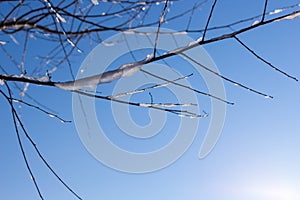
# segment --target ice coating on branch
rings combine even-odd
[[[73,81],[63,82],[59,82],[55,83],[55,86],[61,89],[66,90],[78,90],[83,88],[87,88],[94,89],[97,85],[114,81],[124,77],[128,77],[141,70],[142,66],[148,62],[146,61],[148,61],[153,58],[153,54],[148,54],[144,60],[136,62],[123,64],[118,69],[105,72],[96,75],[83,78]]]
[[[171,34],[176,35],[185,35],[189,33],[186,31],[177,31],[179,32],[174,32]]]
[[[18,45],[20,44],[16,38],[12,35],[9,35],[9,36],[14,43]]]
[[[202,37],[201,37],[195,41],[193,41],[189,42],[187,46],[183,46],[175,49],[168,52],[170,54],[176,54],[180,53],[188,47],[194,47],[199,46],[199,43],[202,39]]]
[[[24,97],[27,90],[28,90],[29,84],[30,83],[25,83],[23,90],[20,92],[20,96],[23,97]]]
[[[260,21],[259,20],[255,20],[252,24],[253,25],[255,25],[259,23]]]
[[[200,37],[195,41],[199,43],[200,42],[204,39],[203,38],[202,36]]]
[[[292,20],[296,18],[300,17],[300,12],[297,12],[293,14],[285,17],[277,21],[286,20]]]
[[[113,46],[121,42],[120,40],[115,40],[117,41],[103,41],[100,43],[104,46]]]
[[[277,14],[284,11],[283,9],[276,9],[273,11],[269,12],[270,15]]]
[[[103,83],[107,83],[121,78],[122,76],[122,71],[118,69],[119,70],[114,70],[106,72],[96,75],[80,79],[73,81],[64,82],[60,83],[56,83],[55,86],[61,89],[66,90],[76,90],[84,88],[89,88],[93,89],[99,84]]]
[[[36,81],[43,82],[48,82],[50,81],[48,76],[44,76],[36,78],[31,76],[27,76],[23,74],[15,74],[11,75],[5,74],[1,74],[1,76],[6,77],[22,78],[24,79]]]
[[[98,85],[100,84],[107,83],[117,80],[123,77],[127,77],[132,75],[141,69],[142,66],[146,59],[145,60],[138,62],[125,64],[123,65],[119,68],[115,70],[108,71],[97,75],[87,77],[79,79],[74,81],[62,82],[55,83],[55,86],[61,89],[66,90],[76,90],[84,88],[88,88],[93,89]]]
[[[147,54],[145,61],[148,61],[154,58],[154,54],[152,52],[151,54]]]
[[[48,76],[43,76],[36,79],[37,80],[41,82],[49,82],[50,80]]]
[[[271,96],[267,95],[265,96],[263,96],[267,99],[271,98]]]
[[[0,45],[4,45],[8,42],[5,41],[0,41]]]
[[[76,45],[69,39],[67,39],[67,41],[72,47],[76,47]]]
[[[195,41],[193,41],[189,43],[188,46],[192,46],[197,44],[199,42]]]
[[[94,4],[92,5],[98,5],[99,4],[98,0],[92,0],[90,1]]]
[[[33,33],[31,33],[30,32],[29,37],[36,40],[37,39]]]
[[[45,4],[46,2],[51,11],[55,13],[56,17],[56,21],[59,23],[60,22],[66,23],[65,17],[64,19],[57,11],[56,11],[48,0],[44,0]]]
[[[134,62],[136,63],[131,63],[122,65],[119,69],[122,70],[123,74],[122,72],[122,77],[127,77],[132,75],[141,69],[142,66],[140,62]]]
[[[4,85],[4,80],[0,79],[0,85]]]
[[[57,21],[60,22],[66,23],[66,19],[62,17],[59,13],[56,13]]]

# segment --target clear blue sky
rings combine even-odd
[[[213,59],[222,74],[274,96],[274,99],[267,99],[225,82],[226,95],[228,100],[235,102],[234,106],[227,105],[226,119],[220,140],[210,154],[202,160],[198,158],[199,149],[207,130],[210,118],[200,119],[199,130],[193,143],[183,156],[167,168],[147,174],[133,174],[116,171],[103,165],[89,154],[80,140],[74,124],[62,124],[57,120],[25,106],[20,109],[21,117],[30,134],[47,160],[61,177],[79,194],[85,199],[92,200],[100,199],[111,200],[119,199],[126,200],[144,199],[149,200],[157,199],[172,200],[190,199],[227,200],[249,199],[262,200],[300,200],[300,147],[300,126],[299,122],[300,100],[300,89],[298,83],[283,76],[256,59],[232,39],[211,44],[204,47]],[[0,199],[39,199],[27,171],[18,146],[9,107],[3,98],[0,98]],[[290,21],[281,21],[240,35],[241,39],[257,52],[275,65],[300,78],[299,64],[300,40],[300,18]],[[262,11],[263,1],[219,1],[212,19],[211,26],[222,25],[244,18],[255,16]],[[46,199],[75,199],[50,173],[42,163],[23,136],[27,155],[37,180]],[[72,120],[72,94],[58,89],[31,85],[28,92],[64,118]],[[205,23],[201,20],[211,4],[207,4],[194,15],[191,27],[196,28],[203,27]],[[188,16],[163,27],[176,30],[185,29]],[[270,0],[269,11],[288,5],[299,3],[298,1],[278,1]],[[175,2],[170,11],[176,13],[184,7],[191,6],[197,1]],[[199,97],[203,104],[203,109],[210,113],[210,99]],[[107,112],[109,104],[98,102],[99,112]],[[148,116],[146,111],[141,111],[135,118]],[[132,147],[135,143],[127,139],[125,144]],[[220,32],[216,31],[208,34],[208,38]],[[192,38],[196,39],[200,36],[191,34]],[[164,134],[174,134],[165,129]],[[1,66],[9,65],[7,60]],[[114,127],[112,133],[119,132]],[[1,52],[0,58],[5,57]]]

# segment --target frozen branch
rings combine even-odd
[[[141,69],[142,73],[143,71],[144,73],[154,77],[161,80],[172,83],[173,84],[184,88],[195,92],[202,95],[207,96],[220,101],[228,104],[233,105],[234,103],[227,101],[226,100],[219,97],[213,95],[196,89],[182,84],[180,84],[176,82],[166,79],[162,77],[149,72],[145,70]]]
[[[156,34],[154,47],[153,54],[154,58],[156,56],[156,52],[157,48],[158,40],[159,35],[161,26],[164,21],[164,19],[166,12],[168,4],[168,0],[166,0],[165,3],[163,10],[160,17],[158,25]]]
[[[161,103],[157,104],[153,103],[145,103],[124,101],[116,98],[110,98],[110,96],[103,96],[85,92],[80,90],[73,90],[72,92],[89,97],[101,99],[111,101],[118,103],[139,107],[149,108],[162,111],[171,113],[181,117],[196,118],[200,118],[208,116],[206,112],[204,115],[203,115],[187,111],[187,110],[176,109],[166,108],[168,107],[183,106],[185,107],[195,105],[190,103],[186,104],[182,104],[166,103],[168,104]]]
[[[142,108],[153,109],[183,117],[191,118],[208,117],[207,113],[195,113],[188,110],[197,105],[190,102],[179,103],[157,102],[149,91],[150,101],[146,102],[134,102],[122,100],[121,97],[144,92],[166,86],[171,84],[220,101],[232,105],[233,103],[214,95],[180,83],[179,80],[188,78],[190,75],[171,80],[145,70],[143,66],[150,63],[161,61],[168,65],[165,59],[177,56],[181,56],[196,64],[213,75],[256,94],[269,98],[274,98],[212,70],[187,54],[186,52],[201,45],[207,45],[228,39],[234,39],[250,53],[276,71],[291,79],[298,81],[298,79],[272,64],[261,56],[240,39],[240,35],[270,24],[288,20],[294,20],[300,17],[300,4],[278,8],[274,10],[268,11],[268,0],[262,1],[262,12],[258,15],[222,25],[212,26],[211,20],[215,12],[217,0],[211,1],[207,0],[195,2],[191,8],[181,9],[176,13],[167,13],[172,4],[178,1],[178,5],[181,6],[182,1],[174,0],[157,0],[137,1],[115,0],[64,1],[41,0],[34,2],[20,0],[22,1],[0,1],[0,5],[4,7],[0,22],[0,49],[6,59],[1,62],[5,64],[5,68],[0,65],[0,93],[8,102],[11,111],[13,124],[22,156],[29,174],[40,199],[44,199],[44,195],[36,178],[22,142],[22,133],[34,149],[39,158],[55,178],[70,192],[78,199],[82,199],[53,169],[44,157],[35,143],[30,136],[15,108],[16,103],[25,105],[37,110],[64,123],[69,122],[48,109],[26,93],[29,85],[38,85],[54,87],[74,93],[85,96]],[[81,47],[85,47],[87,42],[90,49],[100,42],[104,45],[109,46],[114,45],[114,41],[106,43],[101,40],[115,32],[143,34],[155,36],[152,42],[153,52],[141,60],[137,60],[127,41],[128,49],[135,61],[118,66],[115,69],[75,80],[74,65],[79,59],[72,59],[78,56],[83,56]],[[137,72],[141,72],[163,81],[162,83],[140,89],[104,96],[94,91],[98,85],[109,83],[132,75]],[[161,55],[158,50],[161,34],[168,34],[173,36],[175,44],[178,44],[174,35],[196,33],[202,36],[198,40],[171,50]],[[192,19],[196,18],[201,7],[208,2],[212,3],[204,20],[205,26],[201,29],[191,29]],[[174,32],[162,32],[160,28],[168,22],[173,22],[185,16],[188,20],[186,26],[180,27]],[[56,82],[52,81],[51,76],[65,65],[70,77]],[[32,56],[31,48],[33,43],[31,39],[39,41],[46,48]],[[152,32],[140,32],[136,29],[151,26],[158,27]],[[218,30],[219,35],[209,36],[212,30]],[[14,89],[15,94],[19,94],[20,98],[14,97],[10,86]],[[31,99],[33,103],[23,100],[23,96]],[[16,46],[18,46],[17,51],[12,51]],[[156,9],[159,13],[154,12]]]
[[[132,63],[125,64],[123,65],[119,68],[115,70],[108,71],[100,74],[84,78],[79,79],[74,81],[62,82],[54,83],[55,86],[61,89],[66,90],[71,90],[69,91],[78,90],[84,88],[89,88],[94,89],[97,85],[111,82],[117,80],[121,78],[130,76],[140,70],[142,66],[145,62],[147,60],[143,60],[143,61]]]
[[[278,21],[297,17],[299,15],[300,17],[300,11],[296,11],[291,13],[277,17],[272,19],[266,20],[260,23],[235,31],[231,33],[215,37],[205,40],[200,40],[196,42],[190,44],[186,46],[180,47],[160,56],[149,58],[151,59],[145,59],[141,61],[125,64],[115,70],[108,71],[101,74],[96,75],[77,80],[76,81],[60,82],[55,83],[53,82],[45,82],[24,77],[17,77],[5,75],[0,75],[0,79],[4,80],[11,81],[27,82],[40,85],[56,86],[62,89],[67,90],[75,90],[86,87],[92,88],[99,84],[107,83],[112,81],[117,80],[123,77],[129,76],[140,70],[143,65],[170,57],[177,55],[196,47],[201,45],[205,45],[219,41],[231,38],[235,38],[236,36],[267,24],[273,23]],[[284,74],[288,77],[296,80],[296,78],[292,77],[280,70],[275,70]]]
[[[173,83],[174,82],[184,79],[185,79],[193,75],[194,74],[191,74],[189,75],[175,79],[176,80],[169,81],[159,84],[154,85],[149,87],[144,88],[131,91],[117,94],[112,96],[109,96],[110,99],[111,97],[111,99],[123,97],[129,95],[140,93],[144,92],[151,89],[157,89],[155,88],[165,87]]]

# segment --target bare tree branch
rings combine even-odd
[[[269,11],[268,0],[262,1],[263,7],[261,14],[221,25],[212,23],[212,18],[215,13],[217,1],[204,0],[191,4],[190,8],[180,9],[177,14],[168,11],[176,3],[181,6],[182,1],[174,0],[154,0],[140,1],[110,0],[101,2],[97,0],[83,1],[53,1],[49,0],[31,1],[22,1],[1,1],[0,24],[0,46],[4,60],[0,66],[0,93],[9,104],[12,117],[14,131],[17,136],[19,147],[28,172],[40,199],[45,198],[35,174],[23,144],[21,132],[23,133],[35,151],[39,158],[54,177],[77,199],[82,199],[53,169],[44,157],[26,129],[16,109],[15,103],[28,106],[39,111],[64,123],[69,121],[64,119],[38,101],[26,91],[30,85],[40,85],[65,90],[70,93],[78,94],[80,99],[84,96],[141,108],[153,109],[183,117],[192,118],[208,117],[206,111],[201,114],[187,110],[199,105],[193,102],[160,102],[149,92],[150,100],[145,102],[133,102],[120,99],[125,96],[154,90],[171,84],[220,101],[233,106],[233,103],[217,96],[180,83],[177,81],[190,77],[190,75],[171,80],[143,69],[146,64],[162,61],[171,68],[173,67],[165,60],[172,57],[181,56],[221,79],[254,93],[269,98],[273,97],[221,74],[211,69],[187,54],[188,50],[204,45],[214,44],[227,39],[233,39],[250,53],[274,70],[293,80],[298,81],[296,77],[284,71],[265,59],[240,39],[240,35],[273,23],[279,23],[284,20],[293,20],[300,17],[299,4],[284,7]],[[75,80],[75,70],[82,57],[86,52],[100,42],[104,45],[115,45],[102,41],[113,33],[136,34],[143,34],[147,36],[153,47],[152,54],[137,58],[125,36],[125,41],[131,56],[133,57],[133,62],[122,63],[114,69]],[[94,91],[98,85],[109,83],[132,75],[137,72],[141,72],[164,82],[152,86],[116,94],[103,95],[99,92]],[[158,51],[161,35],[166,34],[173,36],[175,45],[180,43],[176,40],[176,34],[202,34],[201,38],[189,44],[185,44],[162,54]],[[198,15],[202,6],[209,3],[204,28],[194,28],[191,23]],[[180,27],[174,32],[164,32],[161,27],[166,26],[168,22],[182,21],[184,20],[184,27]],[[33,55],[31,45],[39,42],[43,45],[40,52]],[[137,31],[136,28],[156,26],[156,31],[150,32]],[[60,70],[66,70],[65,78],[57,78]],[[211,36],[214,30],[218,30],[217,34]],[[154,35],[154,42],[149,38]]]
[[[164,20],[164,16],[165,16],[168,4],[168,0],[166,0],[165,5],[161,14],[159,21],[157,30],[155,38],[155,42],[154,47],[153,54],[154,58],[156,55],[156,50],[158,42],[158,39],[160,31],[161,24],[162,24]]]
[[[234,36],[234,39],[237,41],[246,49],[258,59],[262,61],[275,70],[289,78],[294,79],[295,81],[299,81],[298,80],[296,77],[292,76],[276,67],[272,64],[260,56],[251,49],[250,50],[249,46],[244,43],[236,36]]]
[[[8,96],[1,90],[0,89],[0,93],[6,98],[9,103],[11,107],[15,130],[16,132],[18,137],[18,141],[21,149],[22,154],[28,170],[33,181],[37,191],[41,199],[45,199],[44,198],[38,185],[28,162],[22,142],[20,136],[17,123],[19,124],[26,137],[29,141],[38,155],[39,157],[46,166],[57,179],[78,199],[82,200],[82,198],[67,185],[63,180],[53,169],[43,156],[35,143],[29,135],[26,130],[23,124],[14,107],[13,102],[13,98],[8,85],[6,83],[7,88],[9,92],[9,96]]]
[[[268,0],[265,0],[265,2],[262,16],[261,22],[263,22],[265,18],[266,14],[267,7],[268,3]]]
[[[202,37],[202,40],[204,40],[206,35],[207,30],[212,16],[215,6],[217,2],[217,0],[214,0],[213,5],[212,3],[212,8],[211,9],[208,17],[207,20],[204,30]]]

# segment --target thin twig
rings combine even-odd
[[[273,98],[272,96],[268,95],[253,89],[240,83],[226,77],[220,74],[219,73],[212,70],[208,67],[198,62],[198,61],[183,53],[180,54],[182,55],[196,64],[202,68],[223,79],[229,82],[234,84],[235,85],[243,88],[247,90],[263,96],[266,98]]]
[[[50,112],[37,106],[24,101],[19,99],[14,98],[10,99],[14,101],[14,102],[18,102],[26,105],[30,107],[32,107],[44,113],[53,118],[57,118],[58,119],[63,123],[70,123],[73,121],[66,120],[60,117],[56,114]]]
[[[204,117],[206,116],[190,112],[186,110],[173,109],[163,108],[154,104],[144,103],[139,103],[127,101],[125,101],[117,99],[112,98],[114,99],[109,98],[109,96],[104,96],[88,93],[84,92],[80,90],[73,90],[72,92],[80,94],[86,96],[94,98],[98,98],[101,99],[115,102],[123,104],[125,104],[138,107],[144,107],[162,111],[167,112],[174,114],[175,114],[178,116],[188,117],[192,118],[197,117]],[[186,104],[181,104],[184,105]]]
[[[158,84],[151,86],[140,89],[135,90],[127,92],[121,93],[114,95],[108,97],[112,99],[123,97],[127,95],[133,95],[131,94],[141,93],[151,89],[157,89],[155,88],[165,87],[171,84],[173,83],[171,82],[175,82],[180,80],[185,79],[193,75],[194,74],[189,74],[189,75],[177,78],[178,79],[173,80],[170,82],[166,82],[159,84]]]
[[[6,83],[9,93],[9,98],[1,89],[0,92],[7,100],[10,106],[12,111],[12,115],[15,131],[17,135],[18,142],[22,155],[24,161],[26,165],[26,167],[30,175],[31,180],[32,180],[35,187],[39,195],[40,199],[44,199],[38,184],[33,173],[28,161],[23,145],[19,132],[16,117],[17,117],[16,115],[15,108],[14,108],[12,100],[9,100],[13,97],[12,96],[10,89]]]
[[[267,8],[268,0],[265,0],[265,2],[262,16],[261,22],[263,22],[265,18]]]
[[[67,185],[62,179],[53,169],[41,153],[37,146],[28,133],[25,128],[25,127],[17,113],[13,105],[13,100],[14,98],[12,96],[11,91],[7,83],[5,83],[6,86],[9,92],[9,96],[7,96],[1,89],[0,92],[8,101],[12,109],[12,113],[16,130],[19,139],[19,134],[17,126],[16,121],[17,120],[20,126],[26,137],[29,141],[38,155],[39,157],[46,166],[57,179],[74,195],[77,199],[82,200],[82,198]],[[37,190],[41,199],[44,199],[41,193],[37,183],[30,168],[29,164],[26,158],[25,152],[22,145],[21,141],[20,139],[19,143],[22,147],[22,152],[24,159],[26,163],[27,168],[31,176]]]
[[[12,102],[13,97],[11,96],[11,92],[9,98],[1,89],[0,91],[5,98],[10,102],[10,106],[12,107],[12,113],[15,118],[18,122],[27,139],[29,140],[30,144],[31,144],[41,160],[56,178],[68,189],[77,199],[82,200],[82,198],[67,185],[63,180],[53,169],[41,153],[37,146],[28,133],[25,128],[25,127],[13,106],[13,100]],[[32,175],[33,179],[34,182],[40,195],[41,199],[43,199],[43,198],[38,187],[36,182],[31,172],[30,174]],[[25,152],[24,153],[25,155]],[[29,164],[28,165],[29,167]]]
[[[156,34],[154,47],[153,54],[154,58],[156,55],[156,53],[158,41],[159,34],[161,26],[162,22],[163,24],[165,14],[167,9],[168,4],[168,0],[166,0],[165,3],[163,10],[160,17],[157,30]]]
[[[204,40],[206,35],[207,30],[212,16],[215,6],[217,2],[217,0],[214,0],[213,4],[211,8],[210,13],[207,20],[204,31],[202,36],[202,40]]]
[[[190,17],[189,17],[187,25],[186,30],[189,30],[192,20],[194,13],[194,11],[196,7],[196,3],[195,3],[192,10]]]
[[[288,78],[295,79],[293,80],[298,81],[298,79],[296,77],[292,76],[280,69],[276,67],[271,63],[260,56],[253,50],[247,45],[240,40],[235,34],[233,37],[236,41],[237,41],[246,49],[257,58],[262,61],[269,66],[275,70],[288,77]]]
[[[25,70],[25,57],[27,48],[28,38],[28,31],[26,31],[24,42],[24,45],[22,55],[20,66],[21,70],[21,71],[24,75],[26,71]]]
[[[149,72],[143,69],[141,69],[141,71],[149,75],[164,81],[166,81],[178,86],[182,87],[195,92],[212,98],[228,104],[233,105],[234,103],[227,101],[226,100],[213,95],[208,93],[204,92],[198,90],[185,85],[180,84],[176,82],[174,82],[170,80],[166,79],[162,77]]]

